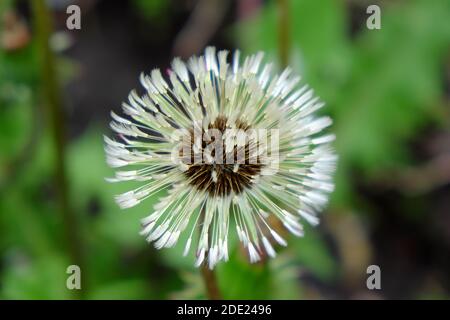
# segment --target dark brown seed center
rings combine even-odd
[[[260,174],[263,165],[259,157],[254,157],[250,162],[250,148],[256,146],[247,138],[244,146],[233,145],[233,150],[226,153],[226,145],[223,146],[223,160],[221,164],[215,163],[215,160],[211,163],[195,163],[195,156],[201,154],[204,160],[207,147],[207,143],[203,138],[201,149],[195,155],[193,146],[194,142],[194,130],[189,130],[190,137],[185,141],[189,141],[190,158],[183,158],[191,161],[182,161],[189,166],[184,173],[190,184],[200,190],[207,190],[211,196],[225,196],[232,193],[239,194],[246,188],[250,188],[253,183],[253,178]],[[218,116],[215,121],[209,124],[208,129],[218,129],[223,135],[227,129],[231,129],[227,124],[227,118],[223,116]],[[245,122],[236,121],[236,128],[244,131],[250,128]],[[244,156],[240,163],[236,164],[238,152]],[[232,156],[235,161],[230,165],[227,157]],[[203,129],[201,137],[205,137],[205,132]],[[215,157],[215,150],[213,150],[211,156]]]

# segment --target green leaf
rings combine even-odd
[[[268,265],[264,263],[256,264],[250,264],[245,257],[236,250],[231,254],[230,259],[227,263],[219,264],[216,269],[220,289],[224,299],[270,299],[271,295],[271,287],[270,270]]]
[[[323,281],[327,281],[328,282],[334,279],[337,275],[338,266],[336,261],[331,254],[329,247],[326,244],[320,233],[315,229],[305,225],[305,236],[300,238],[293,238],[290,242],[290,250],[294,256],[295,261],[303,268]]]
[[[301,290],[298,277],[301,272],[292,255],[287,252],[282,252],[274,259],[268,258],[260,263],[251,264],[243,252],[241,247],[232,253],[228,262],[220,264],[216,267],[217,276],[220,289],[224,299],[297,299],[301,297]]]

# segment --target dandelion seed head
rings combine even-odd
[[[159,201],[150,215],[142,219],[142,235],[158,249],[173,247],[185,233],[184,255],[188,255],[193,247],[197,265],[205,263],[212,269],[220,261],[228,261],[228,235],[235,231],[251,262],[256,262],[267,256],[276,257],[276,245],[287,246],[286,235],[304,236],[303,223],[307,222],[313,225],[319,223],[318,213],[327,205],[329,193],[334,189],[332,178],[338,160],[331,145],[336,136],[323,132],[333,123],[330,117],[316,117],[314,112],[324,105],[307,85],[298,86],[300,79],[289,67],[278,75],[272,74],[272,64],[262,64],[263,53],[242,58],[237,50],[230,59],[227,51],[216,52],[215,48],[207,47],[204,55],[190,58],[187,62],[175,57],[165,79],[159,69],[152,70],[149,75],[141,74],[140,80],[145,92],[140,96],[134,89],[122,107],[124,116],[112,113],[111,129],[118,135],[116,139],[105,138],[105,148],[108,164],[117,170],[114,177],[107,179],[111,182],[138,181],[140,186],[115,197],[119,206],[125,209],[144,203],[150,197],[159,195]]]

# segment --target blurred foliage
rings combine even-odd
[[[381,172],[412,162],[408,144],[426,125],[442,123],[442,67],[450,44],[450,2],[444,0],[383,2],[381,31],[368,31],[363,25],[353,39],[349,37],[349,19],[346,1],[323,0],[319,1],[299,0],[290,2],[291,8],[292,65],[328,104],[326,111],[335,118],[336,145],[340,158],[336,190],[330,210],[352,207],[359,198],[353,186],[355,172],[368,181]],[[12,52],[0,51],[0,231],[0,299],[63,299],[74,297],[65,287],[66,269],[70,262],[62,241],[63,228],[55,201],[53,182],[53,148],[37,100],[37,63],[34,52],[34,45],[32,41],[25,48]],[[68,145],[67,167],[70,184],[70,196],[79,221],[83,241],[82,246],[87,260],[83,283],[87,289],[84,298],[99,299],[180,298],[204,298],[203,284],[193,264],[193,256],[182,258],[183,240],[175,248],[156,251],[139,236],[139,219],[150,213],[157,197],[148,200],[139,207],[123,211],[118,208],[112,197],[132,186],[107,184],[103,179],[113,173],[105,164],[102,136],[106,128],[96,125]],[[305,272],[326,283],[333,283],[342,270],[319,229],[306,228],[306,236],[300,239],[290,238],[291,247],[279,253],[279,257],[264,264],[249,265],[243,253],[235,245],[230,262],[218,266],[219,284],[225,298],[293,299],[307,297],[299,280]],[[277,10],[274,1],[268,1],[256,15],[237,24],[233,29],[233,35],[244,52],[264,50],[276,60],[277,48]],[[168,13],[167,2],[134,0],[135,7],[148,18],[164,17]],[[62,74],[72,75],[73,64],[65,62],[60,67]],[[0,1],[0,15],[11,2]]]
[[[166,20],[166,15],[170,12],[168,11],[169,7],[170,1],[162,0],[133,0],[133,4],[137,12],[139,12],[142,16],[150,21],[155,21],[155,20],[159,21]]]
[[[450,33],[449,15],[450,3],[444,0],[431,1],[413,1],[393,3],[382,1],[382,29],[373,31],[366,29],[364,24],[353,42],[347,36],[350,27],[346,13],[346,2],[329,0],[317,1],[300,0],[291,2],[292,22],[291,36],[293,45],[292,64],[328,106],[327,112],[332,114],[335,121],[334,131],[338,137],[336,147],[340,158],[336,192],[333,197],[344,205],[351,197],[352,174],[355,169],[365,175],[374,175],[390,167],[403,164],[408,158],[407,142],[419,132],[420,128],[432,121],[438,121],[442,111],[442,70],[449,47]],[[274,3],[270,3],[255,17],[240,24],[236,33],[241,47],[250,52],[262,49],[275,55],[277,48],[277,11]]]

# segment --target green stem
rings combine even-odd
[[[290,43],[290,22],[289,5],[288,0],[277,0],[278,14],[278,44],[280,64],[283,69],[287,67],[289,63]]]
[[[52,27],[51,15],[46,5],[44,0],[32,0],[31,3],[33,12],[36,43],[40,69],[40,77],[43,103],[45,107],[45,112],[49,122],[55,151],[55,182],[57,190],[57,195],[61,218],[64,228],[65,240],[71,263],[79,266],[85,276],[85,271],[83,267],[80,236],[78,230],[77,220],[70,204],[68,182],[66,172],[65,149],[66,143],[62,100],[55,67],[55,59],[50,47],[49,43]],[[81,297],[83,292],[86,291],[84,282],[81,291],[75,291],[76,297]]]

